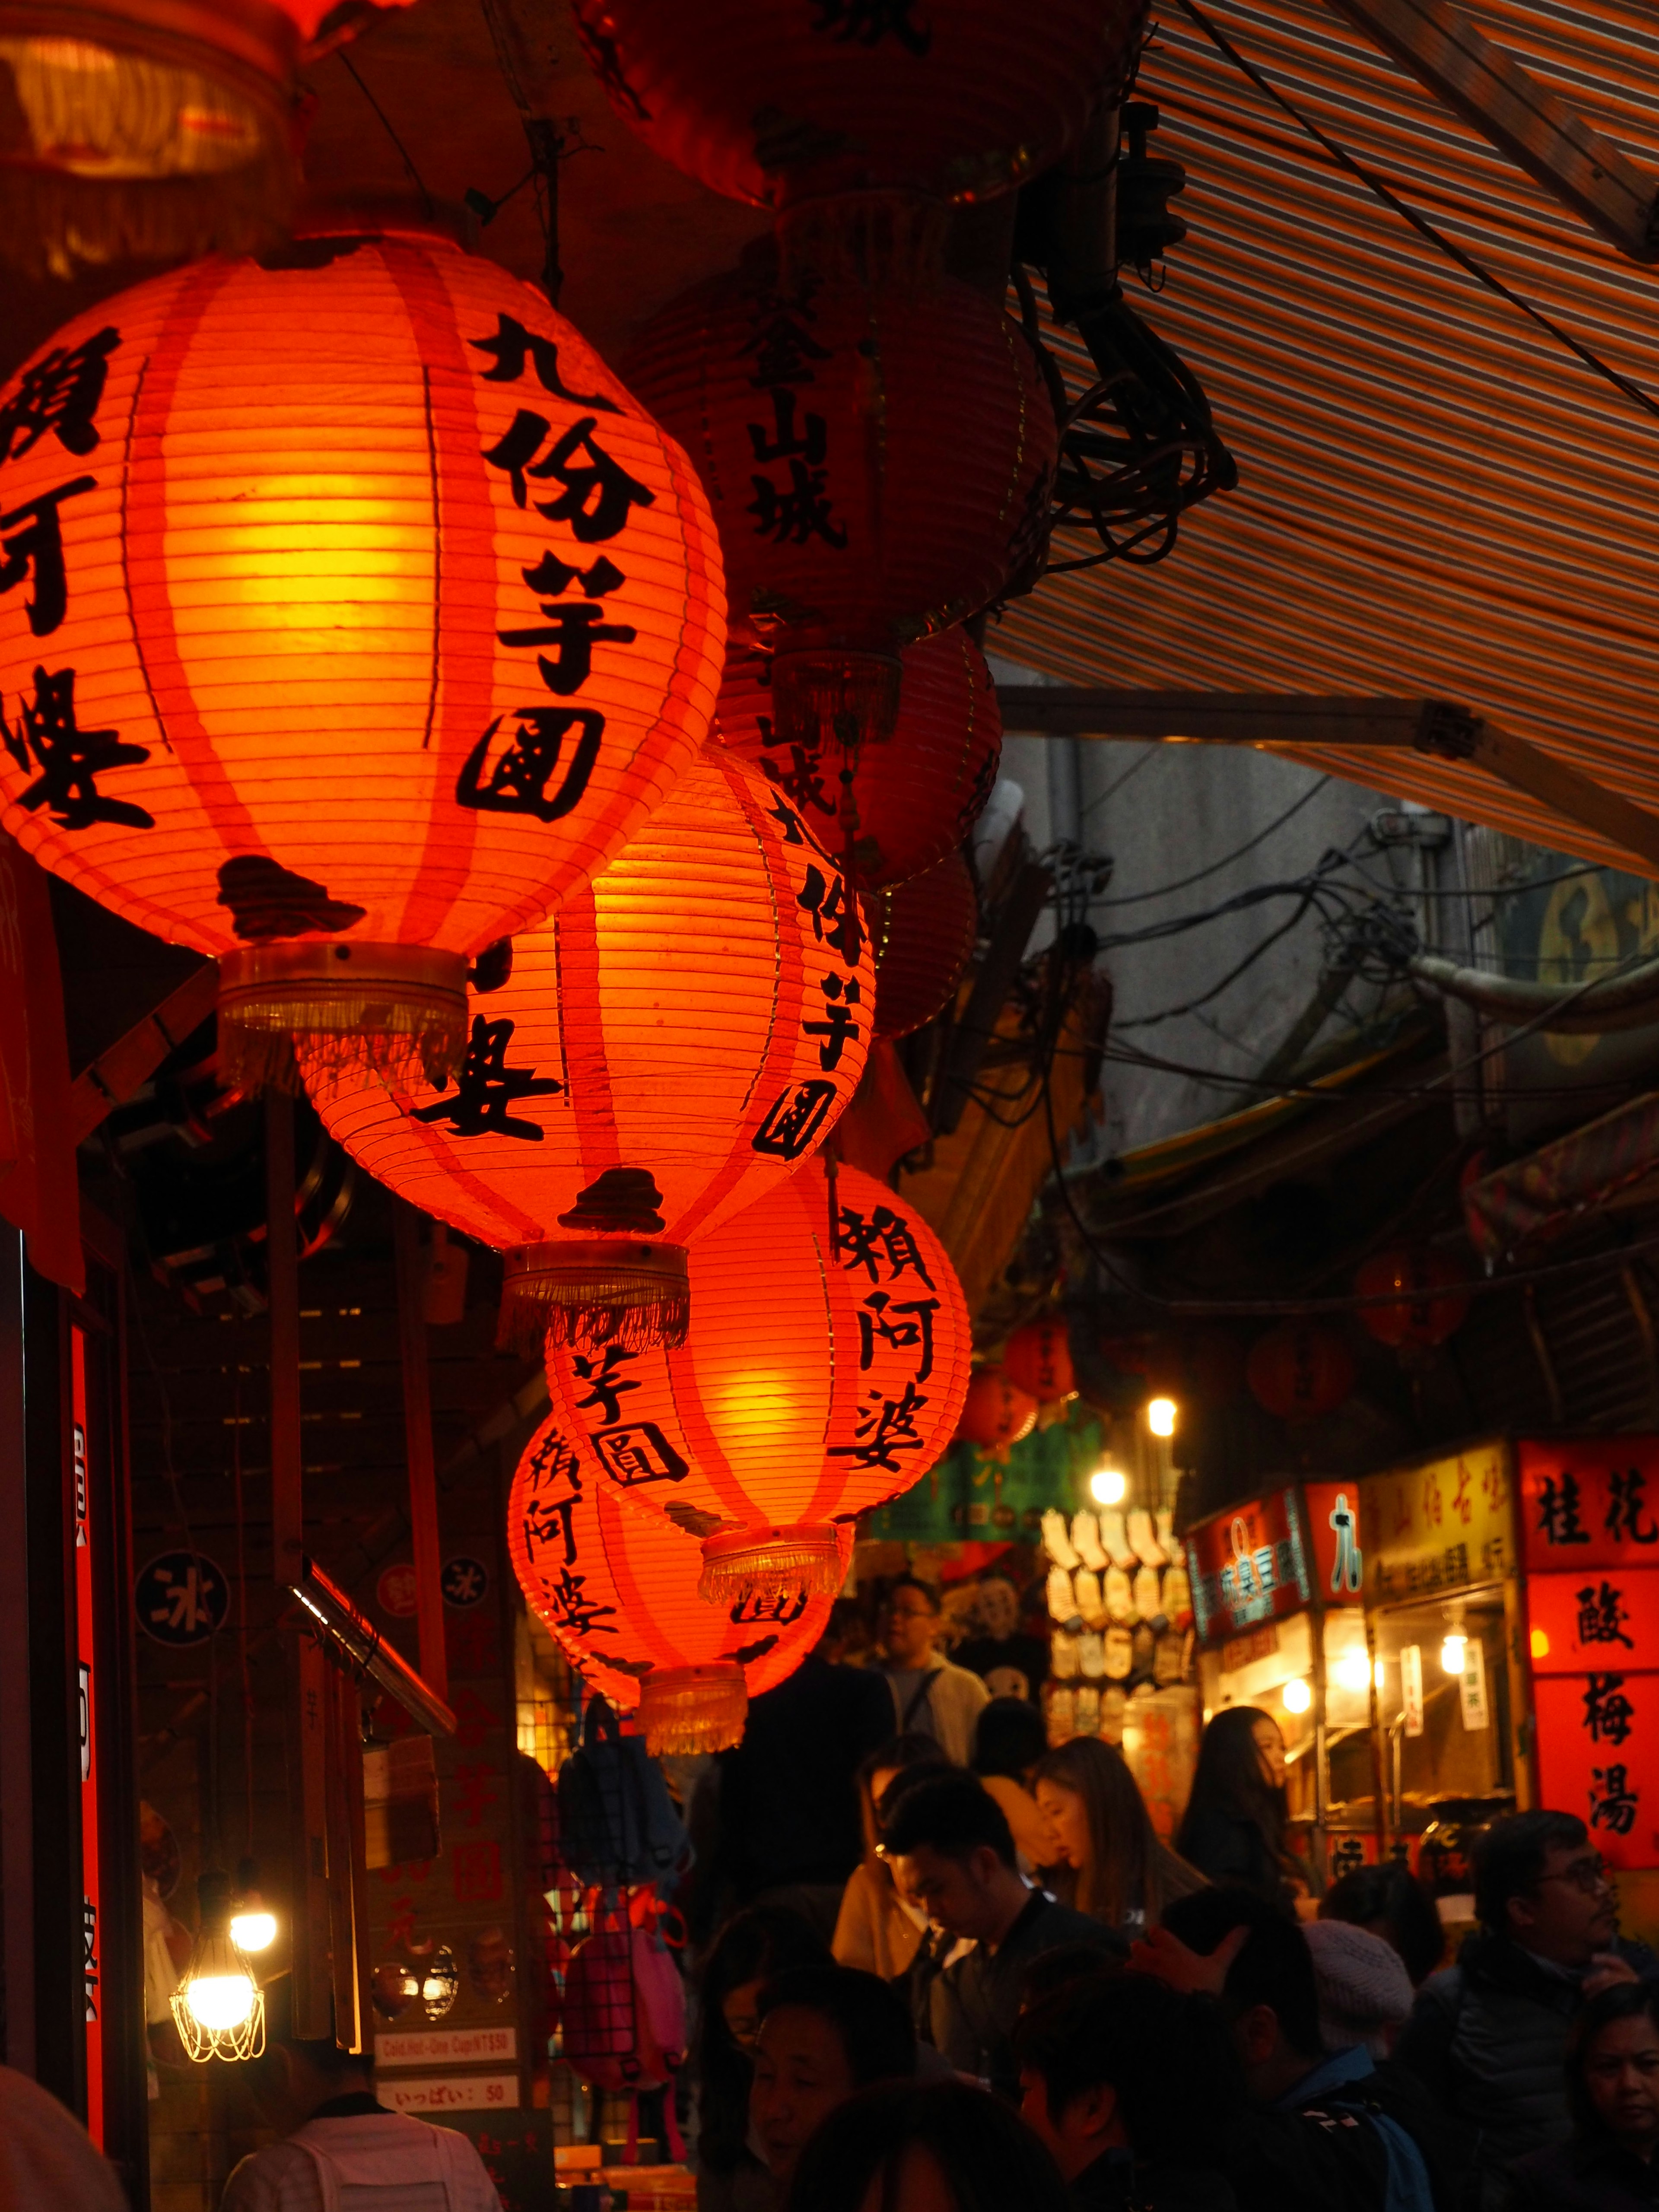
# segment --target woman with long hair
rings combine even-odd
[[[1289,1907],[1306,1881],[1285,1850],[1285,1765],[1283,1737],[1271,1716],[1247,1705],[1217,1711],[1204,1730],[1189,1799],[1176,1842],[1180,1855],[1212,1882],[1245,1887],[1273,1903]]]
[[[765,2163],[750,2143],[750,2099],[753,2074],[752,2053],[760,2027],[759,1992],[773,1977],[793,1968],[832,1964],[821,1936],[805,1918],[787,1908],[757,1906],[737,1916],[720,1932],[702,1966],[698,1983],[699,2014],[696,2037],[697,2212],[769,2212],[776,2198]]]
[[[1036,1769],[1035,1794],[1052,1838],[1048,1858],[1076,1908],[1136,1938],[1157,1925],[1168,1902],[1205,1887],[1203,1875],[1167,1848],[1157,1834],[1139,1789],[1120,1751],[1096,1738],[1080,1736],[1047,1753]]]
[[[927,1928],[926,1917],[898,1897],[887,1863],[878,1855],[880,1807],[898,1783],[949,1769],[949,1763],[933,1738],[913,1733],[895,1737],[864,1759],[858,1770],[858,1785],[866,1849],[864,1857],[848,1881],[842,1895],[831,1947],[836,1964],[872,1972],[890,1981],[908,1972]]]

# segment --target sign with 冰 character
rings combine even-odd
[[[184,1649],[207,1642],[225,1625],[230,1608],[230,1587],[224,1571],[207,1556],[183,1550],[158,1555],[142,1570],[135,1583],[134,1601],[137,1625],[156,1642]]]
[[[1659,1673],[1632,1671],[1610,1664],[1587,1673],[1534,1676],[1534,1686],[1540,1802],[1582,1817],[1610,1867],[1624,1871],[1659,1867]]]
[[[1659,1566],[1659,1437],[1620,1437],[1577,1442],[1521,1442],[1517,1446],[1523,1556],[1528,1572]]]
[[[1659,1670],[1659,1564],[1650,1569],[1586,1569],[1581,1573],[1529,1574],[1526,1584],[1531,1665],[1534,1675],[1582,1672],[1611,1667],[1637,1670]]]
[[[1508,1447],[1496,1441],[1419,1466],[1366,1476],[1360,1485],[1366,1524],[1366,1595],[1370,1603],[1389,1603],[1501,1580],[1514,1571],[1516,1561]]]
[[[1237,1506],[1199,1525],[1188,1534],[1186,1546],[1196,1627],[1201,1642],[1212,1643],[1234,1636],[1256,1624],[1303,1609],[1313,1601],[1312,1577],[1294,1490],[1285,1489]]]

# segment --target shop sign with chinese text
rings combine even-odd
[[[1310,1543],[1315,1595],[1325,1605],[1363,1603],[1364,1560],[1361,1540],[1359,1486],[1355,1481],[1343,1483],[1312,1482],[1303,1485],[1302,1497]]]
[[[1541,1803],[1584,1818],[1595,1842],[1612,1867],[1627,1870],[1659,1866],[1659,1673],[1631,1671],[1611,1662],[1587,1674],[1534,1676],[1537,1761]]]
[[[1524,1562],[1530,1572],[1608,1567],[1659,1566],[1659,1437],[1626,1437],[1607,1439],[1546,1443],[1522,1442],[1517,1445]]]
[[[1198,1526],[1187,1538],[1188,1561],[1198,1635],[1206,1643],[1223,1640],[1264,1621],[1298,1611],[1311,1603],[1312,1588],[1310,1566],[1294,1492],[1287,1489],[1238,1506]]]
[[[1494,1443],[1424,1466],[1366,1477],[1361,1486],[1366,1521],[1368,1597],[1373,1603],[1388,1603],[1500,1580],[1513,1571],[1516,1565],[1507,1448]]]

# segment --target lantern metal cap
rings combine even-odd
[[[711,1535],[703,1542],[703,1568],[698,1595],[715,1606],[794,1606],[797,1614],[813,1595],[834,1595],[840,1589],[847,1571],[840,1528],[830,1522],[742,1528]]]

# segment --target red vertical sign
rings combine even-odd
[[[81,1776],[82,1868],[83,1896],[82,1967],[84,1996],[87,2124],[92,2140],[101,2150],[104,2142],[104,2078],[101,2021],[98,1777],[94,1711],[94,1607],[88,1486],[86,1350],[83,1332],[76,1326],[71,1330],[75,1577]]]

